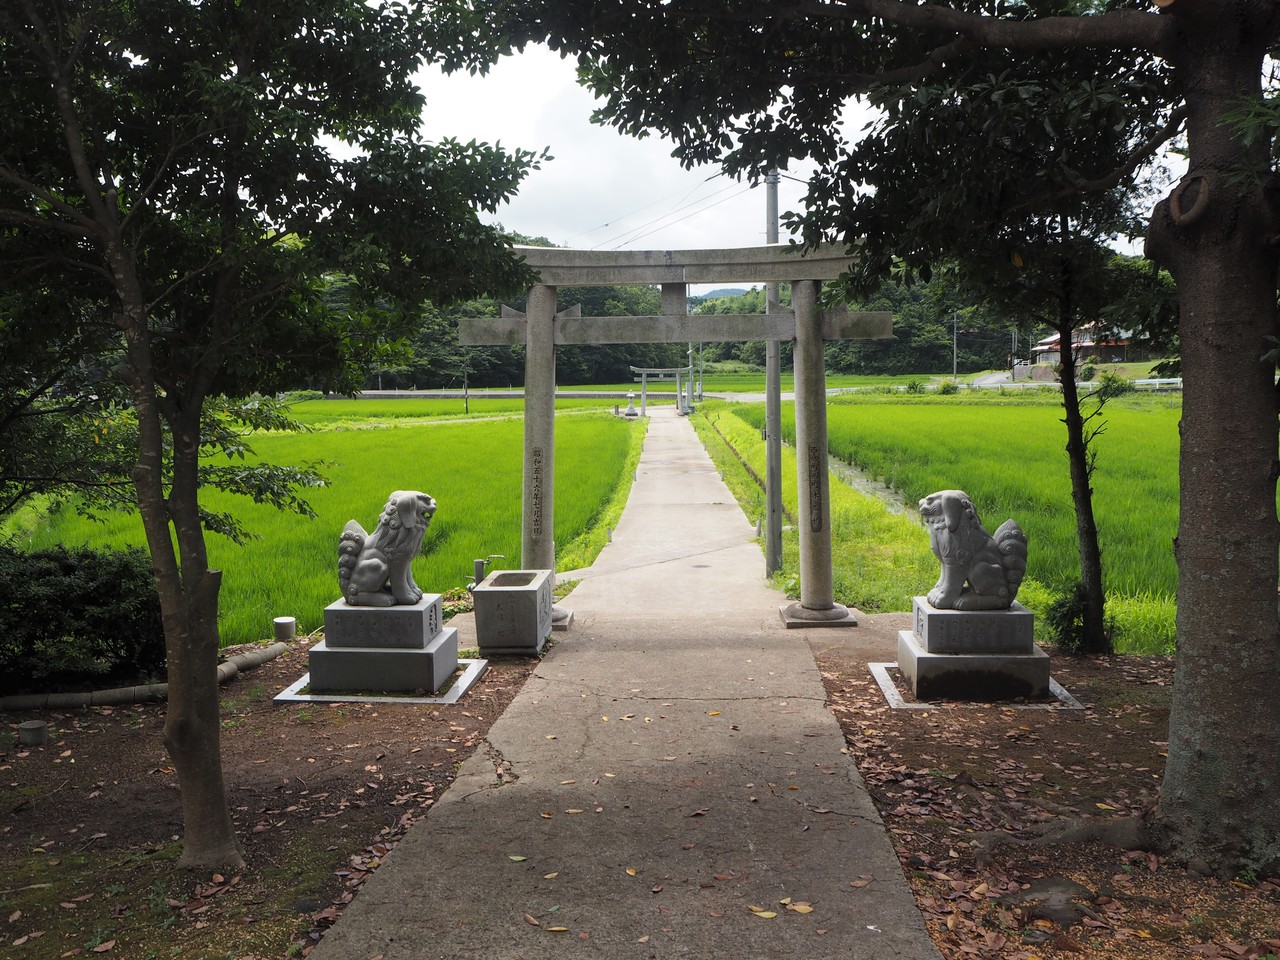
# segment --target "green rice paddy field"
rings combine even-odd
[[[1028,534],[1030,548],[1028,579],[1019,598],[1035,609],[1078,578],[1077,548],[1060,404],[1056,397],[983,394],[961,398],[909,397],[862,394],[841,397],[827,405],[830,452],[903,494],[910,504],[939,489],[961,488],[971,495],[989,530],[1013,516]],[[1155,652],[1173,649],[1176,575],[1172,544],[1177,525],[1177,425],[1181,410],[1179,398],[1138,396],[1113,402],[1105,409],[1106,431],[1097,439],[1098,465],[1093,481],[1108,600],[1121,649]],[[897,596],[876,586],[878,578],[843,578],[846,601],[870,610],[908,609],[910,595],[927,591],[937,571],[932,563],[932,572]],[[763,425],[763,404],[711,407],[708,416],[739,419],[750,427],[747,444]],[[880,538],[877,550],[906,556],[928,543],[922,532],[903,531],[896,550]],[[785,405],[785,433],[794,441],[794,407]]]
[[[309,433],[259,435],[250,440],[257,455],[276,464],[319,462],[328,484],[305,493],[318,518],[310,519],[211,491],[205,505],[212,510],[230,510],[259,538],[241,546],[209,534],[210,564],[224,571],[220,625],[224,645],[269,637],[273,616],[296,616],[301,632],[321,627],[324,606],[337,599],[336,544],[344,523],[353,517],[371,531],[390,491],[420,489],[435,497],[438,507],[415,565],[415,578],[424,591],[441,593],[469,582],[474,558],[499,554],[498,569],[519,567],[523,422],[517,418],[465,422],[416,423],[375,429],[321,428]],[[558,418],[556,440],[555,533],[561,555],[578,566],[588,565],[605,538],[593,533],[611,507],[620,513],[643,439],[643,425],[599,413],[585,412]],[[95,524],[66,509],[37,524],[23,517],[23,525],[36,528],[20,544],[35,549],[55,544],[142,545],[140,523],[133,515],[117,515]],[[326,401],[325,417],[343,423],[341,403],[365,414],[375,401]]]
[[[518,566],[522,430],[520,398],[471,401],[470,419],[463,419],[460,399],[319,400],[296,404],[294,413],[312,432],[258,435],[251,440],[258,456],[281,465],[320,461],[328,484],[307,494],[319,519],[307,519],[226,495],[210,494],[208,508],[233,511],[259,538],[242,547],[210,535],[211,564],[224,570],[221,623],[224,644],[268,636],[272,616],[292,615],[307,632],[321,625],[323,607],[336,598],[335,547],[339,530],[352,517],[371,529],[389,490],[423,489],[440,505],[414,569],[420,586],[440,593],[468,582],[473,558],[502,554],[498,567]],[[1056,395],[961,394],[958,398],[866,392],[837,398],[827,405],[831,452],[915,501],[935,490],[959,486],[973,497],[989,529],[1013,516],[1030,536],[1030,566],[1020,599],[1038,610],[1077,576],[1076,545],[1060,407]],[[1121,649],[1155,652],[1172,649],[1176,571],[1171,546],[1177,523],[1177,427],[1180,399],[1168,396],[1124,398],[1108,406],[1094,483],[1109,602]],[[603,414],[613,403],[586,399],[557,401],[556,535],[560,570],[588,566],[624,505],[644,426]],[[911,515],[895,515],[875,498],[835,482],[832,493],[837,597],[869,612],[909,609],[910,598],[928,589],[937,573],[925,535]],[[763,509],[758,487],[741,465],[744,461],[763,477],[762,404],[704,403],[694,422],[753,520]],[[6,531],[31,549],[60,543],[141,544],[138,520],[123,514],[95,524],[67,509],[48,516],[31,507]],[[784,451],[784,499],[795,512],[794,461],[789,448]],[[786,542],[784,582],[797,568],[794,534]],[[793,410],[785,406],[786,431],[793,436]]]

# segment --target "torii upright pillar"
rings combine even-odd
[[[554,339],[557,293],[555,286],[537,285],[528,290],[526,313],[526,357],[524,399],[524,450],[521,566],[525,569],[550,569],[555,580],[554,505],[555,345]],[[572,612],[553,606],[553,629],[567,629],[572,621]]]
[[[798,475],[800,491],[801,601],[780,608],[788,627],[846,626],[857,623],[846,608],[833,602],[823,346],[825,340],[891,338],[892,318],[888,312],[819,311],[816,303],[821,281],[838,278],[852,258],[847,248],[827,246],[809,250],[773,247],[720,250],[607,252],[525,247],[515,248],[543,282],[529,290],[527,316],[505,310],[500,318],[464,318],[458,327],[461,344],[526,346],[524,511],[522,525],[522,564],[527,567],[555,569],[553,530],[555,345],[560,344],[598,344],[796,340]],[[745,277],[793,284],[794,310],[775,310],[763,315],[715,315],[690,317],[687,312],[687,284],[728,282]],[[578,308],[556,313],[556,287],[595,286],[619,283],[661,284],[662,315],[623,317],[582,317]],[[556,611],[555,627],[566,626],[567,612]],[[647,399],[647,382],[642,375],[642,409]]]
[[[856,625],[856,617],[844,606],[834,602],[828,461],[824,346],[821,319],[817,303],[820,281],[798,280],[792,283],[792,306],[795,322],[794,373],[795,393],[798,520],[800,528],[800,601],[780,607],[783,620],[790,627]]]

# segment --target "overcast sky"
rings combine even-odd
[[[654,135],[641,141],[589,121],[596,102],[575,80],[574,64],[539,46],[522,54],[502,59],[486,77],[425,73],[419,78],[428,101],[424,119],[426,137],[499,142],[507,148],[549,149],[554,158],[524,181],[516,198],[495,218],[508,229],[534,236],[544,236],[556,244],[581,249],[689,249],[764,245],[766,241],[766,190],[720,176],[715,166],[686,171],[670,156],[673,144]],[[783,178],[779,188],[779,211],[796,208],[805,191],[803,184]]]
[[[495,217],[508,229],[577,249],[690,249],[763,245],[766,241],[766,190],[720,176],[717,166],[685,171],[670,155],[674,144],[654,135],[640,141],[589,121],[595,102],[589,92],[577,85],[573,59],[562,59],[544,47],[528,47],[524,53],[501,60],[487,76],[445,75],[433,70],[418,77],[428,101],[423,121],[427,138],[454,137],[464,142],[472,139],[538,151],[548,148],[554,158],[526,178],[516,198]],[[799,210],[804,184],[783,176],[779,186],[779,211]],[[1115,245],[1125,253],[1140,253],[1141,243]],[[864,121],[857,117],[846,120],[855,136]],[[809,169],[799,165],[789,173],[805,179]]]

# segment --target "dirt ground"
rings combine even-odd
[[[0,726],[0,957],[61,958],[77,956],[257,960],[305,955],[411,823],[424,815],[529,675],[525,661],[496,662],[472,693],[455,706],[273,704],[270,698],[305,672],[307,640],[300,640],[289,653],[233,680],[223,687],[223,750],[228,790],[248,866],[240,875],[193,875],[174,868],[181,819],[174,773],[161,743],[164,705],[3,715]],[[817,656],[834,713],[887,824],[931,933],[944,957],[1025,960],[1061,957],[1280,957],[1280,880],[1252,877],[1223,880],[1193,876],[1150,855],[1091,843],[1055,846],[988,845],[983,838],[1073,816],[1112,817],[1140,813],[1154,801],[1162,768],[1172,663],[1144,658],[1054,659],[1054,677],[1086,705],[1084,711],[997,706],[891,710],[860,656],[834,646]],[[50,742],[35,749],[15,744],[16,724],[33,717],[50,721]]]

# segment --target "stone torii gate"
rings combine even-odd
[[[847,608],[834,602],[828,475],[824,340],[890,338],[892,315],[886,312],[821,311],[817,303],[822,281],[838,278],[851,261],[844,248],[830,245],[803,252],[784,246],[682,251],[590,251],[518,246],[514,248],[542,280],[528,290],[525,315],[505,308],[502,317],[461,319],[458,338],[463,345],[522,345],[526,348],[522,545],[522,567],[555,570],[555,547],[553,542],[555,347],[562,344],[606,344],[794,340],[801,599],[780,609],[787,626],[840,626],[857,624]],[[688,284],[734,282],[791,283],[793,307],[759,315],[687,315]],[[634,317],[582,317],[577,306],[557,314],[557,287],[657,284],[661,287],[662,315]],[[562,627],[569,614],[561,611]]]
[[[641,416],[647,416],[647,385],[650,377],[655,377],[660,380],[670,377],[674,377],[676,389],[677,413],[683,416],[686,412],[681,401],[681,375],[689,371],[690,367],[656,368],[641,368],[630,364],[629,368],[633,376],[633,380],[638,380],[641,384]],[[686,389],[692,393],[692,377],[690,372],[686,377]]]

